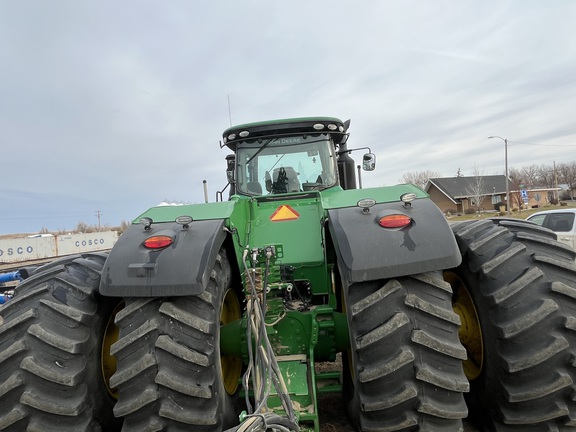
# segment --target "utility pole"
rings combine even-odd
[[[503,138],[499,136],[490,136],[487,138],[498,138],[504,141],[505,147],[505,172],[506,194],[506,201],[507,215],[511,215],[509,187],[508,172],[508,153],[507,149],[508,145],[507,139]]]
[[[101,217],[102,213],[101,210],[97,210],[96,213],[96,214],[98,221],[98,231],[102,230],[101,229]]]
[[[555,161],[553,161],[554,177],[554,183],[555,189],[554,194],[558,204],[560,200],[559,199],[558,186],[557,177],[556,166]]]

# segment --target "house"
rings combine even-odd
[[[443,212],[458,213],[464,213],[469,209],[476,209],[472,190],[475,189],[474,185],[481,186],[480,194],[484,197],[479,207],[486,209],[494,209],[494,204],[506,201],[506,184],[504,175],[492,175],[490,176],[469,176],[438,178],[430,178],[425,187],[425,191],[429,194],[431,199]],[[514,189],[514,185],[509,180],[509,190]]]
[[[424,190],[429,194],[431,199],[444,213],[449,212],[455,214],[477,209],[475,200],[479,198],[481,210],[494,210],[497,203],[506,203],[506,184],[504,175],[491,175],[487,176],[470,176],[439,178],[429,178]],[[524,201],[522,194],[526,196],[528,207],[537,207],[549,204],[549,198],[556,189],[554,188],[538,187],[526,189],[521,189],[509,180],[508,184],[511,203],[511,208],[518,208]]]

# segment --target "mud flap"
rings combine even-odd
[[[357,207],[329,209],[329,229],[336,247],[339,266],[343,277],[350,282],[356,282],[396,277],[455,267],[461,263],[461,257],[454,236],[444,217],[432,201],[423,198],[412,202],[412,206],[406,207],[399,202],[375,204],[368,213]],[[389,214],[406,214],[412,219],[412,223],[404,228],[383,228],[378,223],[379,218]]]
[[[122,234],[110,254],[105,264],[100,285],[100,293],[107,296],[136,297],[151,297],[195,295],[203,291],[209,280],[213,264],[226,235],[224,231],[224,220],[201,220],[190,223],[188,228],[176,223],[161,223],[152,225],[151,230],[145,230],[142,225],[133,225]],[[170,246],[157,250],[146,249],[143,245],[145,239],[156,234],[165,234],[173,237],[174,241]]]

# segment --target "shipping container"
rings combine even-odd
[[[118,235],[116,231],[106,231],[102,232],[60,235],[56,236],[44,236],[13,239],[0,239],[0,264],[15,263],[38,260],[49,258],[94,251],[101,251],[111,249],[118,239]]]

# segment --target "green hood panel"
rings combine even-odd
[[[282,261],[288,263],[314,263],[319,264],[324,261],[324,251],[322,229],[323,212],[318,198],[296,199],[291,198],[280,201],[260,201],[252,209],[250,245],[259,247],[271,244],[283,244],[284,254]]]
[[[400,196],[406,193],[412,193],[416,194],[417,198],[428,198],[429,195],[415,186],[410,184],[400,184],[395,186],[372,188],[343,190],[340,188],[334,188],[327,190],[321,192],[321,196],[323,208],[327,210],[332,209],[350,207],[356,206],[357,202],[363,199],[373,199],[377,203],[397,202],[400,201]]]
[[[399,201],[402,194],[409,193],[415,193],[418,198],[427,198],[428,194],[413,185],[407,184],[385,187],[345,190],[338,187],[319,192],[307,194],[320,196],[321,206],[324,210],[356,206],[357,201],[368,198],[374,199],[376,203],[395,202]],[[238,212],[237,206],[246,207],[248,199],[243,197],[236,196],[230,201],[194,204],[188,205],[169,205],[153,207],[134,219],[132,223],[138,223],[142,217],[150,217],[155,223],[166,222],[173,222],[177,217],[185,215],[191,216],[195,220],[229,219],[235,211]],[[271,200],[278,204],[290,201],[294,197],[306,194],[302,193],[292,194],[269,196]],[[258,198],[258,201],[268,201],[266,196]]]
[[[153,207],[134,219],[133,223],[138,223],[142,217],[150,217],[155,223],[166,222],[173,222],[177,217],[185,215],[190,216],[195,220],[228,219],[234,210],[235,206],[235,201],[225,201],[227,202],[206,203],[187,205],[170,205]]]

